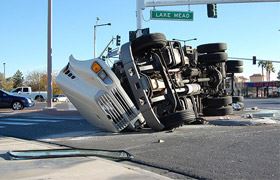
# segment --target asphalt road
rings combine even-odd
[[[78,148],[82,148],[127,150],[135,157],[134,162],[123,162],[133,164],[162,174],[174,178],[181,178],[186,179],[190,178],[201,179],[280,179],[280,124],[257,126],[224,126],[202,125],[185,126],[177,129],[173,132],[153,132],[149,130],[144,130],[141,132],[133,133],[129,132],[118,134],[107,133],[90,125],[75,111],[62,111],[58,113],[31,112],[23,113],[0,117],[0,135],[11,136],[21,138],[42,140],[54,143]],[[259,104],[264,104],[269,105],[270,100],[266,102],[251,101],[253,106],[259,106]],[[277,104],[271,104],[272,107],[276,107],[278,102],[273,100]]]
[[[248,98],[244,99],[245,108],[246,107],[254,107],[256,106],[261,109],[267,109],[280,110],[280,98],[276,98],[262,99],[246,99]]]

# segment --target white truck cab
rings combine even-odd
[[[120,81],[103,60],[98,58],[96,59],[81,61],[76,60],[73,56],[70,56],[68,65],[60,72],[56,79],[56,81],[61,87],[68,98],[79,111],[83,117],[95,126],[112,132],[119,132],[127,128],[132,130],[144,125],[144,119],[141,113],[136,108],[121,86]]]

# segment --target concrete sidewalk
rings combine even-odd
[[[6,160],[7,155],[5,154],[9,151],[22,150],[31,150],[54,149],[63,148],[62,146],[58,146],[40,142],[23,140],[9,137],[4,137],[0,136],[0,179],[26,179],[30,180],[41,179],[63,179],[68,180],[75,179],[125,179],[170,179],[160,175],[135,167],[128,165],[119,163],[96,157],[80,157],[62,158],[44,159],[22,160]]]

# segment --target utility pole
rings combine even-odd
[[[47,92],[47,108],[52,108],[52,0],[48,0],[48,15],[47,40],[47,72],[48,82],[47,87],[48,85]]]

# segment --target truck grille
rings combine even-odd
[[[124,109],[118,107],[122,106],[120,100],[116,98],[116,101],[114,101],[108,93],[104,93],[103,95],[99,97],[98,102],[98,103],[105,112],[106,113],[108,118],[113,120],[114,123],[117,129],[122,130],[128,125],[129,121],[125,115],[126,113],[127,115],[129,114],[125,112]],[[119,106],[116,104],[117,102],[119,105]],[[115,98],[115,95],[114,96]]]
[[[114,89],[111,91],[113,95],[117,100],[124,110],[128,117],[129,116],[135,116],[134,112],[133,111],[126,101],[125,100],[117,88],[115,89]]]

